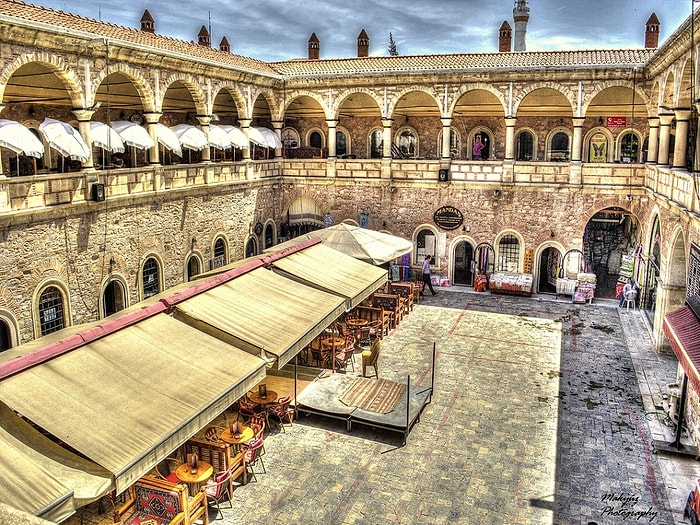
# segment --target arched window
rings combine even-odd
[[[265,227],[264,234],[264,248],[266,249],[274,245],[274,231],[272,223],[268,223]]]
[[[570,155],[569,146],[569,135],[561,130],[552,135],[550,142],[550,146],[549,161],[564,161],[568,160]]]
[[[322,149],[323,147],[323,135],[318,131],[312,131],[308,137],[308,145],[315,148]]]
[[[222,238],[218,238],[215,242],[213,252],[213,257],[211,263],[211,269],[219,268],[225,265],[227,260],[226,253],[226,246],[224,241]]]
[[[529,131],[525,130],[520,132],[517,137],[516,144],[517,149],[516,156],[516,160],[521,161],[530,161],[535,158],[534,151],[534,135]]]
[[[199,258],[193,255],[188,259],[187,266],[187,282],[191,281],[195,276],[201,273],[201,267]]]
[[[383,131],[380,127],[370,132],[369,141],[370,143],[369,148],[370,154],[370,158],[383,158]]]
[[[518,239],[513,235],[507,234],[501,238],[498,244],[498,260],[497,271],[518,272],[519,270],[520,252],[520,245]]]
[[[10,332],[10,328],[6,322],[0,319],[0,352],[9,349],[11,346]]]
[[[608,151],[608,144],[607,137],[602,133],[596,133],[590,138],[589,153],[589,162],[596,163],[603,163],[607,161]]]
[[[415,258],[414,263],[418,265],[422,264],[426,255],[431,255],[433,258],[433,264],[436,264],[436,239],[435,234],[431,229],[425,228],[419,231],[416,237],[416,244],[414,252],[415,254]]]
[[[111,280],[105,287],[103,294],[103,317],[106,317],[124,309],[126,306],[126,294],[122,283],[116,280]]]
[[[348,144],[347,137],[345,132],[340,130],[336,130],[336,156],[343,157],[349,154]]]
[[[155,258],[152,257],[147,259],[143,266],[142,275],[143,297],[145,299],[159,293],[160,292],[159,273],[159,267]]]
[[[636,134],[632,132],[629,132],[624,134],[620,142],[620,161],[624,163],[637,163],[639,159],[639,140]]]
[[[252,257],[258,254],[258,245],[256,237],[250,236],[246,244],[245,257]]]
[[[396,136],[395,143],[399,151],[400,155],[397,155],[401,158],[414,158],[418,156],[419,146],[417,135],[413,129],[409,128],[402,128]]]
[[[39,300],[39,315],[41,335],[43,336],[61,329],[65,327],[65,319],[63,297],[61,292],[56,286],[48,286],[41,294]]]

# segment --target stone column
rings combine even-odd
[[[2,156],[1,152],[2,148],[0,148],[0,177],[4,177],[6,176],[2,171],[2,167],[3,165],[2,160]],[[5,103],[0,103],[0,113],[5,109],[6,105]],[[0,207],[2,204],[2,202],[0,202]]]
[[[442,129],[442,138],[441,161],[450,161],[452,158],[451,149],[450,151],[451,143],[451,123],[453,119],[450,117],[441,117]]]
[[[239,125],[241,130],[248,139],[249,137],[249,129],[251,122],[252,124],[252,119],[248,118],[242,118],[244,119],[239,118]],[[244,161],[251,159],[250,148],[250,140],[249,143],[249,148],[243,149],[242,152],[242,156]]]
[[[337,119],[326,119],[326,123],[328,127],[328,159],[335,159],[337,155],[336,144],[336,128],[338,121]]]
[[[673,157],[673,167],[685,168],[686,164],[688,130],[690,114],[690,109],[675,109],[676,126],[676,130]]]
[[[653,164],[657,163],[658,157],[659,133],[659,117],[654,116],[648,118],[649,133],[647,157],[646,163]]]
[[[670,138],[671,126],[674,116],[675,115],[666,113],[659,115],[660,122],[659,143],[658,157],[657,161],[659,165],[669,166],[669,156]]]
[[[517,118],[512,116],[506,116],[505,119],[506,130],[505,147],[505,154],[504,161],[514,161],[515,143],[515,126]]]
[[[151,138],[154,142],[154,147],[149,150],[148,158],[149,164],[160,164],[160,158],[159,154],[160,148],[160,144],[158,140],[157,125],[162,114],[161,112],[143,112],[146,123],[146,128]]]
[[[582,158],[583,133],[582,129],[585,119],[582,117],[573,117],[573,137],[572,141],[571,162],[581,162]]]
[[[391,150],[392,138],[391,127],[394,119],[388,118],[382,118],[383,130],[383,146],[382,159],[392,159],[392,154]]]
[[[89,154],[87,160],[83,161],[81,165],[83,169],[87,168],[94,169],[94,161],[92,151],[92,143],[89,123],[96,110],[91,109],[73,109],[72,112],[76,117],[78,121],[78,129],[81,136],[87,145]]]
[[[285,121],[280,121],[276,120],[272,122],[272,127],[274,132],[281,141],[281,132],[284,122]],[[282,159],[282,148],[274,148],[274,159],[278,160]]]
[[[200,124],[201,129],[206,136],[208,141],[209,133],[209,125],[211,121],[211,115],[199,116],[196,117]],[[202,162],[211,162],[211,147],[208,146],[202,150]]]

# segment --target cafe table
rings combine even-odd
[[[259,390],[253,390],[248,393],[248,399],[255,404],[260,405],[265,409],[265,416],[267,427],[269,427],[269,421],[268,417],[267,406],[276,402],[278,398],[278,392],[271,390],[267,390],[264,398],[261,396]]]
[[[225,429],[219,436],[221,440],[234,446],[235,450],[239,450],[241,445],[254,437],[253,429],[249,426],[245,426],[238,422],[238,433],[232,434],[230,427]]]
[[[356,317],[350,317],[346,319],[346,323],[355,338],[355,344],[356,348],[360,343],[361,337],[361,330],[369,325],[369,320],[364,318]]]
[[[177,468],[175,473],[177,478],[181,481],[188,484],[190,491],[190,495],[195,495],[200,489],[201,485],[211,477],[213,473],[213,466],[206,462],[200,460],[197,463],[197,468],[193,468],[189,463],[184,463]]]

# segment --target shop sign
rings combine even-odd
[[[464,218],[462,212],[456,208],[451,206],[443,206],[435,211],[433,217],[435,224],[446,230],[453,230],[462,225]]]
[[[622,116],[618,116],[614,117],[607,117],[606,120],[606,127],[625,127],[626,125],[626,117]]]

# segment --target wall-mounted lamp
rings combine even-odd
[[[389,186],[388,191],[391,193],[395,193],[397,190],[398,189],[394,186]]]
[[[468,225],[464,225],[462,229],[463,232],[469,232],[470,230],[470,226]]]
[[[604,124],[604,120],[602,116],[598,118],[598,123],[601,127]]]
[[[550,237],[554,238],[556,234],[555,233],[553,230],[551,231],[550,232]]]
[[[627,194],[629,195],[626,195],[626,199],[627,201],[631,201],[633,200],[633,196],[631,194]]]
[[[382,227],[385,228],[387,227],[387,225],[386,221],[383,221],[382,223]]]
[[[499,189],[497,189],[493,191],[494,198],[495,197],[499,197],[501,194],[501,190]]]
[[[111,257],[109,261],[109,265],[111,269],[116,263],[116,262],[114,258],[115,257]]]
[[[35,115],[35,109],[33,105],[30,105],[28,109],[28,114],[30,117],[34,117]]]
[[[195,245],[197,241],[196,237],[192,237],[191,241],[191,245],[193,246]]]

